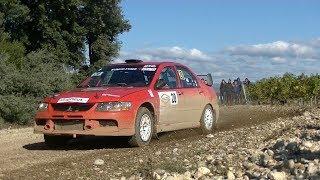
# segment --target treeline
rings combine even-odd
[[[113,57],[117,56],[121,44],[117,38],[119,34],[129,30],[131,26],[128,21],[124,18],[120,5],[119,7],[120,0],[45,0],[34,1],[30,0],[0,0],[0,122],[10,122],[22,124],[28,124],[32,119],[37,106],[43,97],[54,94],[59,91],[71,88],[82,78],[103,64],[106,64],[111,61]],[[84,57],[88,54],[88,58]]]
[[[249,96],[251,101],[263,104],[274,104],[278,103],[283,104],[290,102],[308,102],[313,101],[314,103],[316,99],[320,100],[320,75],[317,74],[308,76],[303,74],[299,75],[289,74],[291,73],[287,73],[280,77],[273,77],[262,79],[254,83],[247,87],[247,93]]]

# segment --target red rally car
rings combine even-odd
[[[59,93],[45,99],[39,106],[35,119],[35,124],[34,129],[35,133],[43,133],[46,145],[60,145],[67,142],[69,139],[84,135],[103,136],[128,136],[130,144],[134,146],[140,146],[147,145],[153,136],[160,132],[171,131],[180,129],[200,127],[204,133],[210,133],[216,125],[219,115],[219,108],[216,94],[212,87],[212,79],[210,74],[208,74],[208,80],[201,79],[188,68],[182,64],[171,62],[144,62],[140,60],[126,60],[125,63],[113,64],[107,66],[94,73],[77,86],[74,90]]]

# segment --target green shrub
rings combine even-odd
[[[22,64],[21,69],[13,63],[8,62],[6,58],[0,58],[0,115],[1,119],[7,122],[21,124],[27,124],[32,120],[36,110],[37,104],[45,97],[66,89],[73,87],[70,74],[66,72],[62,65],[55,64],[56,57],[47,51],[40,51],[36,52],[33,52],[27,55]]]
[[[0,98],[1,99],[0,104],[0,113],[2,118],[7,122],[21,124],[28,124],[33,118],[34,113],[35,113],[37,101],[34,97],[30,97],[14,95],[4,95],[6,96],[1,95]]]
[[[309,101],[316,97],[319,98],[320,94],[320,75],[319,74],[307,76],[303,74],[297,76],[289,73],[285,73],[282,77],[273,77],[262,79],[251,85],[247,87],[247,91],[251,100],[253,101],[257,101],[261,103],[272,103],[283,102],[299,100]]]

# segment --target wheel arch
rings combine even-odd
[[[139,107],[144,107],[148,109],[151,113],[153,115],[155,123],[157,122],[157,118],[155,109],[153,104],[149,102],[145,102],[143,103],[138,107],[141,108]]]

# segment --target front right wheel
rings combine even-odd
[[[154,118],[152,114],[147,108],[144,107],[140,107],[138,111],[135,122],[135,135],[134,135],[130,138],[129,143],[130,145],[135,147],[144,146],[149,144],[152,138],[154,129]]]
[[[211,106],[210,105],[206,105],[204,109],[201,117],[200,122],[201,127],[200,127],[203,133],[206,134],[212,133],[216,125],[216,119],[215,114]]]

